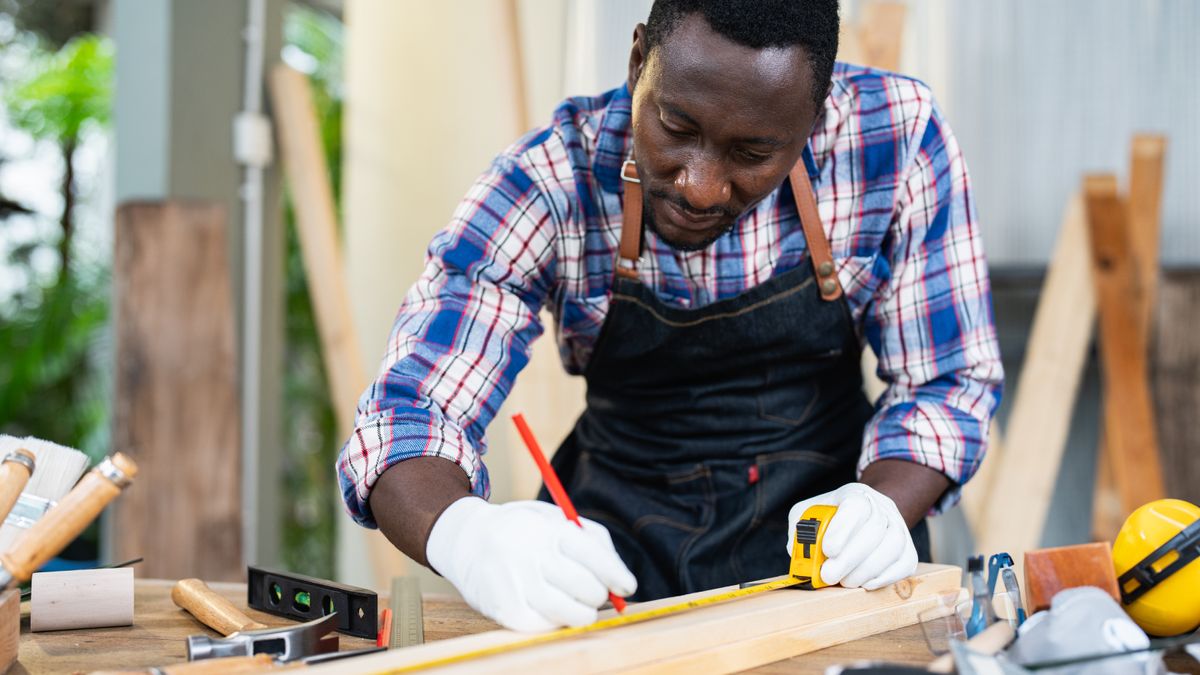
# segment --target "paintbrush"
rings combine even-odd
[[[0,459],[19,449],[29,450],[34,455],[36,467],[0,530],[0,554],[8,551],[19,537],[43,516],[45,512],[65,496],[78,481],[89,466],[89,458],[82,452],[41,439],[0,436]]]

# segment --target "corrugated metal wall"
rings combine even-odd
[[[1161,131],[1169,136],[1163,211],[1163,262],[1168,265],[1200,264],[1200,44],[1200,4],[1192,0],[1056,0],[963,0],[949,3],[948,52],[953,60],[950,70],[950,123],[956,131],[970,167],[985,235],[985,246],[993,266],[1044,264],[1050,253],[1065,201],[1087,171],[1117,172],[1125,180],[1130,136],[1137,131]]]

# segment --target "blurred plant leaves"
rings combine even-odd
[[[41,57],[30,78],[12,88],[6,97],[9,118],[13,125],[30,133],[34,138],[52,140],[61,145],[78,141],[86,124],[103,126],[108,123],[112,104],[113,50],[108,39],[94,35],[81,35],[73,39],[55,54]]]
[[[341,442],[324,371],[319,340],[290,200],[286,209],[286,337],[284,399],[285,432],[284,493],[291,498],[284,510],[282,559],[286,568],[322,578],[334,577],[335,521],[342,509],[334,465]],[[335,16],[295,4],[286,12],[284,29],[285,57],[293,67],[301,67],[309,76],[336,204],[340,206],[342,91],[341,86],[343,25]]]
[[[34,255],[41,250],[54,251],[56,242],[37,240],[17,243],[3,262],[9,274],[26,281],[24,287],[0,304],[0,433],[35,436],[80,449],[96,459],[108,452],[108,433],[110,349],[107,326],[109,306],[108,270],[79,265],[65,265],[48,285],[34,267]],[[56,53],[35,52],[24,80],[6,87],[4,100],[10,124],[38,139],[50,141],[62,148],[75,148],[88,126],[101,127],[109,122],[113,73],[112,45],[103,37],[83,35],[73,38]],[[50,214],[29,214],[25,216],[53,223]],[[74,195],[64,195],[63,204],[74,202]],[[52,238],[56,230],[47,228],[45,238]],[[61,189],[74,190],[76,186],[63,183]],[[57,221],[70,225],[66,216]]]

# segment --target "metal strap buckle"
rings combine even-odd
[[[621,179],[626,182],[641,184],[641,180],[636,175],[632,176],[627,175],[627,168],[633,166],[636,172],[636,162],[632,159],[628,159],[623,162],[621,169]]]

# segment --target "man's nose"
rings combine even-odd
[[[681,195],[694,210],[701,211],[724,207],[731,199],[731,185],[718,163],[709,161],[687,163],[677,174],[675,184]]]

